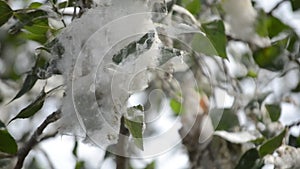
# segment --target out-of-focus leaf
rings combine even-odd
[[[256,32],[261,36],[268,36],[271,38],[272,38],[276,36],[280,33],[284,31],[285,30],[290,29],[290,27],[281,22],[279,19],[271,15],[266,15],[262,10],[258,18],[258,23],[256,26]]]
[[[182,104],[176,100],[175,99],[171,99],[170,102],[170,106],[173,111],[175,114],[176,115],[180,115],[182,110]]]
[[[199,13],[201,8],[201,4],[199,0],[182,0],[181,3],[181,5],[185,8],[191,13],[195,15]]]
[[[62,9],[68,7],[68,1],[65,1],[58,4],[58,9]]]
[[[281,114],[281,108],[279,104],[266,104],[265,106],[268,112],[270,117],[273,122],[278,121],[279,118]]]
[[[6,127],[4,123],[0,120],[0,129],[3,128],[5,128]]]
[[[299,46],[300,41],[299,43],[299,38],[295,32],[294,32],[290,34],[289,37],[288,42],[286,48],[289,52],[295,52],[293,51],[298,50],[300,45]]]
[[[257,73],[252,70],[249,70],[247,74],[247,77],[256,78],[257,78]]]
[[[292,135],[290,135],[288,141],[289,139],[289,141],[288,145],[298,148],[300,147],[300,137],[298,137],[300,136],[296,137]]]
[[[85,164],[85,162],[83,161],[80,161],[76,162],[76,164],[75,169],[86,169]]]
[[[219,56],[223,58],[227,58],[226,49],[227,40],[226,37],[224,24],[222,20],[215,20],[215,21],[208,23],[202,24],[202,26],[207,36],[213,45]]]
[[[14,154],[17,152],[17,146],[16,142],[13,137],[9,134],[7,130],[0,130],[0,151],[5,153]]]
[[[79,141],[75,140],[74,145],[72,152],[72,154],[75,155],[73,156],[77,158],[78,157],[77,154],[78,142]]]
[[[300,83],[299,81],[296,87],[292,89],[292,92],[300,92]]]
[[[42,168],[36,159],[37,158],[33,158],[27,167],[27,168],[32,169],[42,169]]]
[[[284,67],[285,62],[284,61],[282,56],[281,58],[282,51],[280,46],[274,45],[269,47],[257,49],[253,54],[253,55],[255,62],[262,68],[267,69],[271,71],[279,71],[283,69]]]
[[[13,11],[8,4],[4,1],[0,0],[0,26],[1,26],[7,22],[11,17],[13,15]]]
[[[155,169],[155,161],[152,162],[145,167],[145,169]]]
[[[43,89],[42,91],[38,97],[31,103],[26,107],[19,112],[16,116],[9,121],[9,123],[14,120],[20,118],[28,118],[32,116],[42,108],[46,97],[46,93]]]
[[[19,21],[16,25],[14,29],[17,29],[11,32],[18,32],[22,29],[23,30],[23,34],[22,37],[25,38],[36,41],[43,44],[44,43],[47,41],[47,33],[50,29],[49,25],[48,24],[48,17],[47,12],[46,12],[42,10],[33,10],[35,11],[23,12],[23,11],[15,13],[16,18],[20,20]]]
[[[274,137],[267,141],[262,145],[261,145],[259,149],[259,153],[260,157],[264,157],[265,155],[273,153],[278,147],[282,145],[282,141],[285,136],[286,132],[285,128],[280,134]]]
[[[10,102],[14,101],[13,100],[17,99],[25,94],[26,92],[30,91],[38,79],[38,77],[36,75],[32,74],[28,74],[26,78],[25,79],[25,80],[21,89],[17,94]]]
[[[32,2],[29,6],[28,8],[32,9],[36,9],[42,6],[43,4],[39,2]]]
[[[249,150],[244,153],[240,159],[238,165],[234,168],[237,169],[257,169],[252,167],[256,166],[255,165],[258,158],[259,160],[259,154],[256,148],[253,148]]]
[[[228,131],[232,129],[234,127],[239,125],[238,117],[237,116],[232,110],[228,109],[223,109],[225,110],[219,109],[212,109],[209,114],[212,120],[213,125],[216,130],[223,130]]]
[[[300,1],[298,0],[290,0],[291,2],[293,11],[295,11],[299,9],[300,9]]]
[[[143,111],[144,111],[142,106],[136,106],[134,107],[128,108],[127,113],[128,115],[129,116],[124,118],[124,122],[125,126],[129,131],[132,136],[137,147],[143,150],[143,134],[144,120]]]

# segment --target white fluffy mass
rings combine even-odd
[[[120,117],[127,112],[127,100],[132,93],[146,89],[149,80],[148,69],[157,65],[158,50],[159,42],[151,17],[147,3],[141,0],[112,0],[87,11],[81,18],[75,20],[66,28],[61,33],[58,37],[59,44],[64,48],[61,65],[61,69],[65,77],[66,91],[62,106],[63,117],[60,130],[64,134],[74,134],[82,137],[86,140],[104,148],[109,145],[117,143],[120,125]]]
[[[226,20],[229,24],[231,32],[232,33],[238,38],[255,44],[261,47],[268,46],[270,45],[270,40],[267,38],[263,38],[256,34],[254,28],[256,20],[257,15],[257,11],[253,8],[251,1],[252,0],[223,0],[222,6],[226,14]]]

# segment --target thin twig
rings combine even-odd
[[[289,0],[283,0],[279,2],[266,14],[269,15],[270,15],[281,6],[281,4],[287,1],[291,1]]]
[[[26,157],[36,144],[37,145],[40,141],[40,137],[44,130],[49,124],[54,122],[61,118],[61,112],[62,111],[58,110],[47,117],[46,120],[44,120],[42,124],[38,127],[29,140],[18,152],[17,157],[18,155],[18,160],[16,165],[14,169],[21,169],[23,165],[24,161]]]

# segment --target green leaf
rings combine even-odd
[[[79,156],[77,156],[78,142],[79,141],[75,140],[74,145],[72,152],[72,154],[75,155],[73,156],[77,158]]]
[[[292,92],[300,92],[300,83],[299,81],[296,87],[292,89]]]
[[[257,73],[252,70],[249,70],[246,76],[249,77],[253,78],[257,78]]]
[[[298,0],[290,0],[291,2],[292,7],[293,11],[299,10],[300,8],[300,1]]]
[[[64,1],[66,2],[62,2],[58,4],[58,9],[61,9],[69,7],[68,6],[68,1]]]
[[[211,42],[208,37],[201,33],[198,33],[194,35],[192,41],[192,49],[197,52],[200,53],[202,53],[209,56],[218,56],[218,53],[214,46]]]
[[[297,43],[299,40],[299,38],[295,32],[294,32],[289,35],[287,44],[286,48],[289,52],[293,53],[294,51],[298,50],[298,48],[299,44]]]
[[[291,28],[282,22],[277,18],[271,15],[267,15],[265,12],[261,11],[260,10],[260,14],[258,18],[258,22],[256,26],[256,31],[259,35],[264,37],[268,36],[271,38],[272,38],[276,36],[280,33],[286,30]]]
[[[34,169],[42,169],[42,168],[38,162],[35,157],[31,160],[31,161],[27,167],[27,168]]]
[[[225,110],[219,109],[215,109],[211,110],[210,114],[209,114],[212,120],[213,125],[216,130],[224,130],[228,131],[232,129],[234,127],[239,125],[239,123],[237,115],[230,109],[223,109]]]
[[[0,129],[3,128],[5,128],[6,127],[4,123],[0,120]]]
[[[112,60],[114,63],[119,64],[126,59],[129,55],[133,55],[138,56],[150,49],[154,41],[155,33],[153,30],[150,30],[150,31],[141,37],[138,41],[134,41],[130,43],[115,54],[113,55]],[[139,45],[144,47],[140,48],[142,49],[136,47]]]
[[[182,104],[176,100],[175,99],[171,99],[170,102],[170,106],[173,111],[175,114],[175,115],[179,116],[177,115],[181,115],[182,111]]]
[[[32,2],[29,6],[28,8],[32,9],[36,9],[42,6],[43,4],[39,2]]]
[[[32,116],[42,108],[45,100],[46,96],[47,93],[43,89],[38,97],[31,103],[26,107],[19,112],[18,115],[17,115],[9,121],[9,123],[14,120],[20,118],[28,118]]]
[[[223,58],[227,58],[226,49],[227,40],[226,37],[224,24],[222,20],[215,20],[215,21],[208,23],[202,24],[202,26],[207,36],[213,45],[219,56]]]
[[[0,130],[0,151],[6,153],[12,154],[16,154],[17,152],[17,146],[16,142],[13,137],[9,134],[7,130]]]
[[[12,16],[13,15],[13,11],[8,4],[4,1],[0,0],[0,26],[1,26],[7,22]]]
[[[288,141],[289,141],[288,145],[298,148],[300,147],[300,137],[298,137],[300,136],[296,137],[292,135],[290,135]]]
[[[125,126],[129,131],[132,136],[137,147],[143,150],[143,134],[144,118],[143,114],[144,108],[141,109],[141,106],[135,106],[127,109],[127,117],[124,118],[124,122]]]
[[[16,95],[10,102],[11,102],[16,99],[17,99],[22,96],[27,92],[30,91],[38,79],[38,77],[36,75],[32,74],[28,74],[26,78],[25,79],[25,80],[21,89]]]
[[[86,167],[85,166],[85,162],[83,161],[78,161],[77,163],[76,161],[75,169],[85,169]]]
[[[281,108],[279,104],[266,104],[265,106],[268,112],[270,117],[273,122],[278,121],[279,118],[281,114]]]
[[[181,3],[181,5],[185,8],[191,13],[195,15],[199,13],[201,8],[201,4],[199,0],[182,0]]]
[[[37,10],[26,12],[22,11],[18,12],[15,13],[16,18],[20,20],[19,21],[14,27],[15,30],[12,32],[19,32],[23,27],[23,38],[25,38],[36,41],[43,44],[47,41],[47,33],[50,29],[48,22],[48,16],[46,11],[41,10]]]
[[[274,45],[269,47],[257,49],[253,54],[253,55],[255,62],[262,68],[267,69],[271,71],[279,71],[283,69],[285,63],[282,56],[281,58],[280,56],[282,52],[281,47],[276,45]]]
[[[263,157],[268,154],[272,154],[278,147],[282,145],[282,141],[285,136],[286,132],[285,128],[280,134],[272,138],[266,142],[262,145],[261,145],[259,149],[259,153],[260,157]]]
[[[155,169],[155,161],[153,161],[144,168],[146,169]]]
[[[259,154],[256,148],[253,148],[249,150],[244,153],[239,161],[238,165],[234,168],[237,169],[253,169],[254,165],[255,166],[257,159],[259,159]]]

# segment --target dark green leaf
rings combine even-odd
[[[273,122],[275,121],[279,121],[278,120],[281,114],[281,108],[279,104],[266,104],[265,106],[268,112],[270,117]]]
[[[12,154],[16,154],[17,150],[17,146],[16,142],[13,137],[9,134],[7,130],[0,130],[0,151],[6,153]]]
[[[300,92],[300,83],[299,81],[296,87],[292,89],[292,92]]]
[[[226,49],[227,41],[226,37],[224,24],[222,20],[217,20],[209,23],[203,24],[202,25],[203,29],[204,29],[207,36],[213,45],[217,52],[219,56],[223,58],[227,58]]]
[[[300,9],[300,1],[298,0],[290,0],[291,2],[293,11],[295,11],[299,9]]]
[[[141,54],[150,49],[154,41],[155,33],[155,32],[151,30],[139,39],[138,41],[134,41],[130,43],[119,51],[119,52],[113,55],[112,60],[114,63],[119,64],[127,58],[128,56],[133,54],[137,56]],[[137,45],[144,46],[141,48],[137,48]]]
[[[155,169],[155,161],[152,162],[145,167],[145,169]]]
[[[7,22],[11,17],[13,14],[13,12],[9,5],[4,1],[0,0],[0,26],[1,26]]]
[[[79,141],[75,140],[74,145],[72,152],[73,155],[77,158],[78,157],[77,154],[78,142]]]
[[[195,15],[199,13],[201,8],[201,4],[199,0],[182,0],[181,3],[181,5],[185,8],[191,13]]]
[[[179,115],[182,113],[182,104],[176,100],[175,99],[171,99],[170,102],[170,106],[173,111],[175,114],[176,115],[178,116]]]
[[[36,75],[32,74],[28,74],[26,78],[25,79],[25,80],[21,89],[17,94],[10,102],[11,102],[16,99],[17,99],[23,95],[27,92],[30,91],[38,79],[38,77]]]
[[[83,161],[80,161],[76,162],[76,164],[75,169],[86,169],[85,164],[85,162]]]
[[[5,128],[6,127],[4,123],[0,120],[0,129],[3,128]]]
[[[289,37],[286,48],[289,52],[293,52],[299,49],[299,43],[296,42],[299,42],[299,39],[296,33],[294,32],[290,34]]]
[[[285,62],[284,61],[282,56],[281,58],[281,55],[282,51],[280,46],[278,46],[274,45],[274,46],[267,47],[265,48],[261,48],[255,51],[253,54],[254,59],[257,64],[262,68],[269,69],[267,70],[274,71],[278,71],[283,69],[284,67]]]
[[[239,125],[238,117],[237,116],[232,110],[228,109],[223,109],[225,110],[219,109],[214,109],[212,110],[211,110],[210,114],[209,114],[212,120],[213,125],[216,130],[224,130],[228,131],[232,129],[234,127]]]
[[[259,149],[259,153],[260,157],[263,157],[268,154],[272,154],[278,147],[282,145],[282,141],[285,136],[286,132],[286,130],[283,130],[280,134],[272,138],[266,142],[262,145],[261,146]]]
[[[239,161],[238,165],[234,168],[237,169],[253,169],[253,168],[255,165],[257,159],[259,159],[259,154],[256,148],[252,148],[254,149],[251,149],[245,152]]]
[[[289,139],[289,141],[288,145],[298,148],[300,147],[300,137],[298,137],[300,136],[296,137],[292,135],[290,135],[288,141]]]
[[[19,112],[15,117],[11,119],[9,123],[14,120],[20,118],[28,118],[32,116],[42,108],[46,97],[46,93],[43,89],[39,96],[30,104]]]

